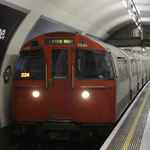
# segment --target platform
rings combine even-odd
[[[100,149],[101,150],[146,150],[150,149],[150,111],[149,113],[150,105],[150,80],[144,87],[135,99],[129,108],[120,121],[114,129],[103,145]]]

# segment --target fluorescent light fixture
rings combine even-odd
[[[135,0],[122,0],[123,3],[131,16],[138,28],[142,33],[141,26],[142,24],[143,26],[143,20],[140,15],[140,12],[137,8],[135,2]]]
[[[127,8],[127,5],[125,1],[123,0],[122,1],[123,3],[126,8]]]
[[[136,20],[132,15],[132,19],[134,20],[135,23],[136,21]]]
[[[132,13],[130,9],[128,9],[129,14],[132,16]]]
[[[136,22],[135,23],[138,27],[138,23]]]
[[[140,11],[137,9],[139,15],[140,15]]]

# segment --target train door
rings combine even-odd
[[[71,95],[71,59],[70,57],[71,49],[65,48],[49,48],[48,51],[49,54],[47,56],[49,57],[46,70],[47,74],[46,80],[46,84],[48,92],[49,98],[49,118],[52,119],[71,119],[72,115]]]

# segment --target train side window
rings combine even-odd
[[[17,79],[23,79],[21,80],[25,79],[28,80],[30,79],[35,80],[33,79],[38,80],[45,78],[44,77],[45,68],[44,65],[45,59],[44,55],[44,51],[42,50],[35,50],[31,51],[21,52],[18,60],[15,72],[14,78]]]
[[[63,78],[63,79],[67,78],[68,74],[68,50],[66,49],[55,49],[53,50],[52,51],[52,75],[54,79],[57,78]]]
[[[96,51],[88,50],[83,50],[80,49],[76,50],[76,78],[79,79],[113,79],[114,77],[113,69],[111,63],[110,59],[107,53],[105,52]]]

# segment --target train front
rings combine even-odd
[[[40,37],[35,38],[27,43],[22,47],[15,71],[13,83],[13,117],[15,124],[21,126],[23,130],[30,126],[34,127],[39,137],[45,139],[58,139],[62,140],[73,139],[85,139],[88,135],[92,136],[94,133],[101,134],[106,130],[108,130],[112,124],[116,122],[115,115],[115,83],[112,59],[109,53],[101,46],[87,38],[78,34],[62,32],[58,33],[51,33],[39,36]]]

